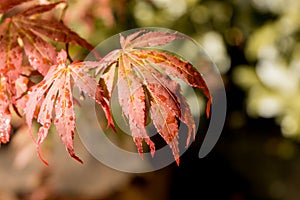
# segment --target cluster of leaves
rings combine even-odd
[[[43,13],[53,10],[57,5],[66,3],[61,1],[55,3],[32,5],[18,12],[11,12],[17,5],[32,0],[22,1],[17,0],[11,1],[5,0],[0,3],[0,12],[4,14],[15,13],[11,16],[6,18],[0,26],[1,37],[0,43],[0,143],[5,143],[9,141],[11,132],[11,109],[13,108],[20,117],[25,116],[27,125],[31,131],[33,119],[37,121],[40,125],[35,141],[38,154],[44,163],[48,163],[40,156],[40,145],[46,137],[53,122],[69,154],[75,159],[82,162],[74,153],[73,140],[75,129],[75,117],[74,106],[77,101],[72,93],[74,85],[101,105],[105,113],[109,126],[116,131],[110,108],[110,99],[115,86],[117,87],[119,100],[123,113],[128,120],[134,141],[141,156],[143,152],[142,144],[143,140],[149,145],[153,156],[155,149],[155,145],[149,137],[145,129],[146,119],[150,116],[158,132],[171,148],[177,164],[179,164],[178,133],[179,120],[189,127],[187,143],[189,143],[191,136],[195,137],[195,123],[189,107],[180,90],[180,85],[170,77],[177,77],[193,87],[200,88],[208,99],[207,108],[207,113],[209,117],[211,99],[208,89],[200,73],[194,68],[192,64],[173,54],[150,47],[160,46],[185,37],[176,33],[140,31],[126,37],[120,35],[120,43],[122,48],[112,51],[103,58],[96,61],[73,62],[66,50],[69,44],[76,44],[92,51],[94,47],[70,29],[60,20],[43,18]],[[66,44],[66,49],[58,50],[54,44],[59,42]],[[34,76],[40,76],[41,82],[34,82]],[[95,74],[90,73],[92,68]],[[96,77],[100,77],[97,81]]]

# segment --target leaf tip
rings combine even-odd
[[[43,158],[41,154],[39,145],[37,145],[36,149],[39,159],[47,166],[49,166],[49,163]]]
[[[75,160],[82,164],[84,164],[84,163],[79,157],[75,156],[74,157],[72,156]]]
[[[155,145],[151,140],[150,138],[145,138],[146,143],[147,143],[150,148],[150,152],[152,157],[154,157],[154,154],[156,150],[155,149]]]
[[[180,160],[178,156],[175,160],[178,167],[180,164]]]
[[[83,161],[77,156],[76,155],[73,149],[68,149],[69,155],[74,159],[80,163],[83,164]]]
[[[112,129],[116,134],[117,132],[117,130],[112,119],[113,118],[108,118],[107,129],[112,128]]]
[[[206,115],[208,119],[210,116],[212,102],[212,98],[210,97],[209,97],[206,107]]]

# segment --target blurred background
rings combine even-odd
[[[0,199],[7,200],[27,199],[32,200],[52,199],[131,200],[204,199],[237,200],[300,200],[300,86],[300,0],[147,0],[68,0],[68,7],[64,16],[64,22],[92,44],[97,45],[107,38],[128,29],[150,26],[169,28],[185,34],[196,40],[206,51],[216,64],[223,78],[227,96],[227,117],[221,137],[213,150],[205,158],[199,159],[198,154],[204,136],[200,128],[195,141],[181,158],[180,166],[174,164],[154,172],[135,174],[120,172],[106,167],[93,158],[85,149],[78,138],[75,138],[75,151],[85,161],[84,165],[78,164],[69,157],[56,134],[50,134],[44,146],[48,147],[44,153],[51,165],[47,168],[37,157],[33,143],[26,130],[21,119],[14,118],[15,132],[10,143],[0,147]],[[202,120],[204,128],[207,122]]]

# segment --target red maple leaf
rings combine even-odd
[[[44,39],[47,38],[56,42],[70,43],[74,43],[92,50],[93,48],[90,44],[83,39],[77,34],[71,30],[60,21],[54,20],[55,19],[49,20],[35,17],[38,15],[49,11],[55,8],[59,4],[64,2],[59,2],[55,3],[42,5],[35,5],[28,8],[10,18],[5,19],[4,23],[0,24],[0,32],[1,36],[0,43],[0,72],[8,77],[12,81],[16,79],[20,75],[21,71],[23,55],[22,52],[22,48],[24,48],[26,56],[31,66],[43,75],[45,75],[51,65],[55,64],[56,60],[56,48],[47,40]]]
[[[7,82],[5,78],[1,76],[0,81],[0,144],[2,143],[6,143],[8,142],[10,138],[11,124],[10,125],[11,119],[11,115],[9,109],[10,102],[7,93]]]
[[[74,154],[73,140],[75,129],[75,119],[73,95],[72,94],[73,83],[84,93],[98,101],[95,96],[98,84],[94,78],[89,74],[84,71],[95,67],[99,64],[96,62],[79,62],[66,65],[67,53],[62,49],[57,58],[57,65],[52,66],[43,80],[36,85],[32,87],[28,93],[28,100],[26,104],[26,108],[24,109],[26,121],[31,131],[32,122],[33,118],[36,118],[38,123],[41,124],[37,135],[36,145],[38,154],[47,165],[47,162],[40,156],[40,144],[43,142],[47,135],[51,124],[54,123],[55,126],[69,154],[78,161],[83,162]]]
[[[175,77],[180,79],[192,86],[201,89],[208,99],[206,111],[208,117],[210,112],[211,97],[208,89],[200,73],[196,70],[192,64],[169,52],[156,49],[144,48],[164,45],[171,42],[176,39],[181,39],[186,37],[176,33],[139,31],[128,36],[126,38],[120,35],[120,41],[122,49],[115,50],[106,55],[99,63],[100,66],[97,71],[100,76],[99,84],[100,82],[101,91],[106,91],[103,95],[108,100],[111,98],[114,86],[114,80],[117,76],[117,85],[119,102],[122,108],[123,114],[127,117],[134,141],[141,156],[143,152],[142,142],[144,139],[150,147],[150,150],[153,156],[156,147],[149,137],[146,131],[146,119],[149,114],[158,132],[161,136],[171,148],[177,164],[179,164],[178,131],[178,120],[186,124],[189,128],[188,132],[187,145],[189,144],[191,136],[195,137],[195,123],[189,107],[184,97],[181,93],[179,83],[170,78]],[[149,108],[146,107],[149,103]]]
[[[31,0],[1,0],[0,7],[0,13],[4,13],[8,11],[12,8],[23,3],[30,1],[33,1]]]
[[[32,71],[36,71],[43,76],[46,75],[51,65],[56,64],[56,55],[57,57],[56,47],[49,41],[60,42],[67,44],[76,44],[91,50],[94,48],[77,34],[71,30],[60,21],[53,19],[44,19],[40,16],[46,12],[53,10],[57,5],[66,2],[60,1],[59,2],[40,5],[34,5],[20,11],[17,10],[17,13],[9,18],[6,18],[0,26],[0,77],[1,81],[0,90],[0,113],[2,113],[2,117],[0,123],[0,127],[2,127],[0,135],[0,143],[8,142],[10,129],[5,127],[10,127],[10,104],[17,112],[17,99],[20,98],[20,88],[18,88],[18,80],[24,78],[23,74],[26,76],[30,76]],[[31,1],[27,0],[22,1],[18,0],[3,0],[0,4],[0,13],[5,13],[24,2]],[[27,67],[24,65],[26,62],[30,64],[31,68],[29,72],[24,73]]]

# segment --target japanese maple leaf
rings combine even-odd
[[[42,81],[30,88],[28,95],[29,96],[24,111],[27,123],[30,130],[32,126],[32,121],[35,117],[40,125],[41,124],[37,134],[36,145],[39,157],[47,164],[47,162],[40,156],[40,144],[43,142],[47,135],[51,124],[54,123],[55,126],[67,150],[71,156],[78,161],[83,162],[74,154],[73,140],[75,128],[75,117],[73,96],[72,93],[73,83],[83,92],[89,96],[97,100],[101,105],[105,105],[101,98],[95,96],[97,88],[97,82],[90,74],[85,71],[91,68],[95,68],[98,63],[96,62],[83,62],[73,63],[69,65],[66,65],[67,53],[63,50],[58,54],[57,61],[58,64],[52,66]],[[110,113],[107,117],[109,118]]]
[[[9,97],[7,94],[7,82],[5,77],[1,77],[0,80],[0,144],[2,143],[6,143],[8,142],[10,138],[11,128],[11,123],[10,125],[11,119],[11,114],[9,108],[10,103],[9,98]]]
[[[94,48],[76,33],[71,30],[60,21],[53,19],[45,19],[36,16],[52,10],[59,4],[64,3],[63,1],[54,3],[32,6],[18,13],[10,18],[6,18],[0,26],[0,73],[7,77],[9,81],[13,81],[17,79],[21,73],[21,70],[23,58],[22,48],[24,49],[26,57],[33,68],[37,70],[43,75],[45,75],[51,65],[55,64],[56,60],[56,52],[55,47],[51,44],[49,40],[70,44],[74,43],[91,50]],[[20,4],[20,1],[11,1],[11,3],[5,2],[1,10],[10,8],[16,4]]]
[[[11,115],[9,108],[12,107],[18,112],[17,107],[17,99],[20,98],[20,88],[18,88],[18,81],[24,79],[23,72],[26,67],[23,65],[26,59],[33,69],[38,71],[43,76],[47,74],[50,66],[56,63],[56,57],[57,53],[55,47],[49,42],[51,40],[68,44],[71,43],[77,44],[89,49],[94,49],[91,45],[74,32],[72,31],[61,22],[53,19],[44,19],[40,17],[40,15],[53,9],[59,4],[64,3],[61,1],[56,3],[40,5],[35,5],[21,11],[9,18],[6,18],[0,26],[0,77],[1,81],[0,90],[0,111],[1,115],[0,126],[0,143],[4,143],[8,141],[9,137]],[[0,13],[4,13],[4,14],[20,4],[31,0],[2,0],[0,4]],[[25,73],[26,77],[32,74]]]
[[[178,120],[184,123],[188,126],[188,132],[187,145],[189,144],[191,136],[195,139],[196,126],[188,104],[181,92],[179,83],[170,78],[174,77],[179,78],[191,86],[201,89],[208,99],[206,111],[208,117],[210,112],[210,107],[212,100],[208,89],[201,75],[190,62],[186,61],[170,52],[154,49],[149,47],[164,45],[171,42],[176,39],[181,39],[186,37],[175,33],[139,31],[126,37],[120,36],[121,49],[114,50],[105,56],[99,63],[99,68],[96,73],[101,75],[99,81],[101,87],[101,91],[107,91],[103,94],[108,101],[111,97],[114,87],[114,77],[117,77],[117,85],[119,102],[122,108],[123,114],[127,117],[134,141],[141,156],[143,152],[142,141],[144,140],[150,146],[150,150],[153,156],[155,149],[155,145],[149,137],[146,131],[146,119],[149,114],[158,132],[170,147],[177,163],[179,166],[178,129],[179,125]]]
[[[22,76],[15,81],[13,85],[11,85],[8,81],[6,77],[2,76],[0,76],[0,144],[9,142],[10,138],[11,130],[11,109],[14,109],[16,114],[20,115],[18,112],[17,107],[17,103],[18,105],[17,99],[23,95],[26,92],[27,88],[28,78],[23,76]]]
[[[12,8],[16,6],[25,2],[32,1],[30,0],[1,0],[0,7],[0,13],[4,13],[11,9]]]

